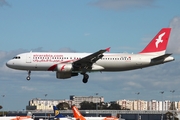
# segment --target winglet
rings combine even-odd
[[[110,47],[106,48],[106,51],[109,52],[110,52]]]
[[[81,114],[78,109],[74,106],[72,106],[73,114],[76,119],[82,120],[86,120]]]

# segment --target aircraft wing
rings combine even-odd
[[[76,71],[77,69],[77,71],[81,70],[79,71],[84,71],[84,72],[88,70],[91,70],[92,66],[92,64],[96,62],[96,61],[100,59],[104,56],[103,53],[107,51],[109,52],[110,48],[111,47],[104,49],[103,49],[89,55],[74,62],[73,61],[73,66],[75,70]]]

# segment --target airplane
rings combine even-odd
[[[77,120],[119,120],[119,118],[115,117],[84,117],[79,111],[77,107],[73,106],[72,105],[73,114],[76,119]]]
[[[60,110],[58,110],[56,106],[53,106],[54,114],[55,118],[54,116],[54,119],[67,120],[76,120],[76,118],[70,117],[65,117],[64,115],[60,114]]]
[[[55,118],[65,118],[65,116],[61,114],[60,113],[56,106],[53,106],[54,114]]]
[[[83,83],[87,83],[90,76],[86,73],[93,72],[112,72],[125,71],[137,69],[140,69],[173,61],[174,59],[171,55],[173,54],[170,54],[166,53],[166,49],[168,42],[170,34],[171,28],[162,28],[159,32],[144,49],[140,52],[136,54],[122,53],[104,53],[110,51],[110,47],[105,49],[103,49],[93,53],[72,53],[50,52],[35,52],[23,53],[18,55],[14,57],[6,63],[6,66],[10,68],[20,70],[24,70],[28,71],[28,75],[26,79],[30,80],[31,71],[55,71],[56,73],[56,78],[61,79],[67,79],[72,77],[77,76],[80,74],[83,75],[83,80],[82,78]]]
[[[0,120],[34,120],[30,117],[32,116],[2,116],[1,118],[0,116]]]

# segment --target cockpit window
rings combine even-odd
[[[13,59],[20,59],[20,56],[15,56],[17,57],[13,57]]]

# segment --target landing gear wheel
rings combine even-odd
[[[29,81],[30,80],[30,76],[31,72],[32,71],[28,70],[28,76],[25,78]]]
[[[87,83],[88,81],[89,75],[88,74],[84,74],[83,77],[83,81],[82,79],[83,83]]]
[[[28,76],[25,78],[29,81],[30,80],[30,76]]]

